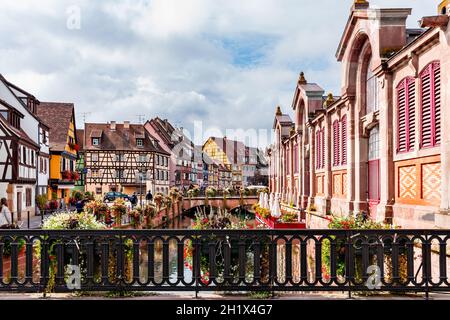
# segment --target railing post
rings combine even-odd
[[[27,229],[30,229],[30,211],[28,211],[27,214]]]

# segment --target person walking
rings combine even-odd
[[[130,201],[132,205],[132,207],[135,207],[136,206],[138,202],[138,198],[136,193],[135,191],[131,197],[130,196]]]
[[[12,221],[10,221],[11,217],[11,213],[7,205],[7,200],[6,198],[2,198],[0,201],[1,206],[0,215],[0,228],[7,226],[12,224]]]
[[[149,190],[146,195],[146,199],[147,203],[152,201],[153,200],[153,196],[150,190]]]

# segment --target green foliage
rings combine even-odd
[[[78,190],[73,190],[71,194],[71,196],[75,201],[79,201],[83,199],[84,197],[84,193]]]
[[[42,211],[46,209],[46,205],[48,200],[48,196],[47,194],[43,194],[41,195],[37,195],[36,198],[36,203],[39,209]]]
[[[3,256],[6,257],[10,257],[11,255],[12,246],[11,243],[17,241],[18,245],[17,246],[17,251],[20,252],[25,245],[26,243],[26,241],[22,238],[13,237],[11,242],[11,239],[5,238],[3,241],[4,246],[3,247]]]

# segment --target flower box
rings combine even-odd
[[[264,224],[270,228],[273,229],[306,229],[306,223],[302,222],[287,223],[281,222],[271,216],[268,218],[264,218],[261,216],[256,212],[255,213],[256,220]]]

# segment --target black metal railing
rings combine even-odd
[[[0,230],[0,291],[35,292],[49,291],[66,292],[75,289],[67,283],[81,283],[75,290],[92,291],[251,291],[368,291],[423,292],[450,291],[449,275],[450,271],[450,230],[235,230],[109,230],[95,231],[89,230],[57,231],[35,230]],[[71,272],[79,267],[79,273]]]

